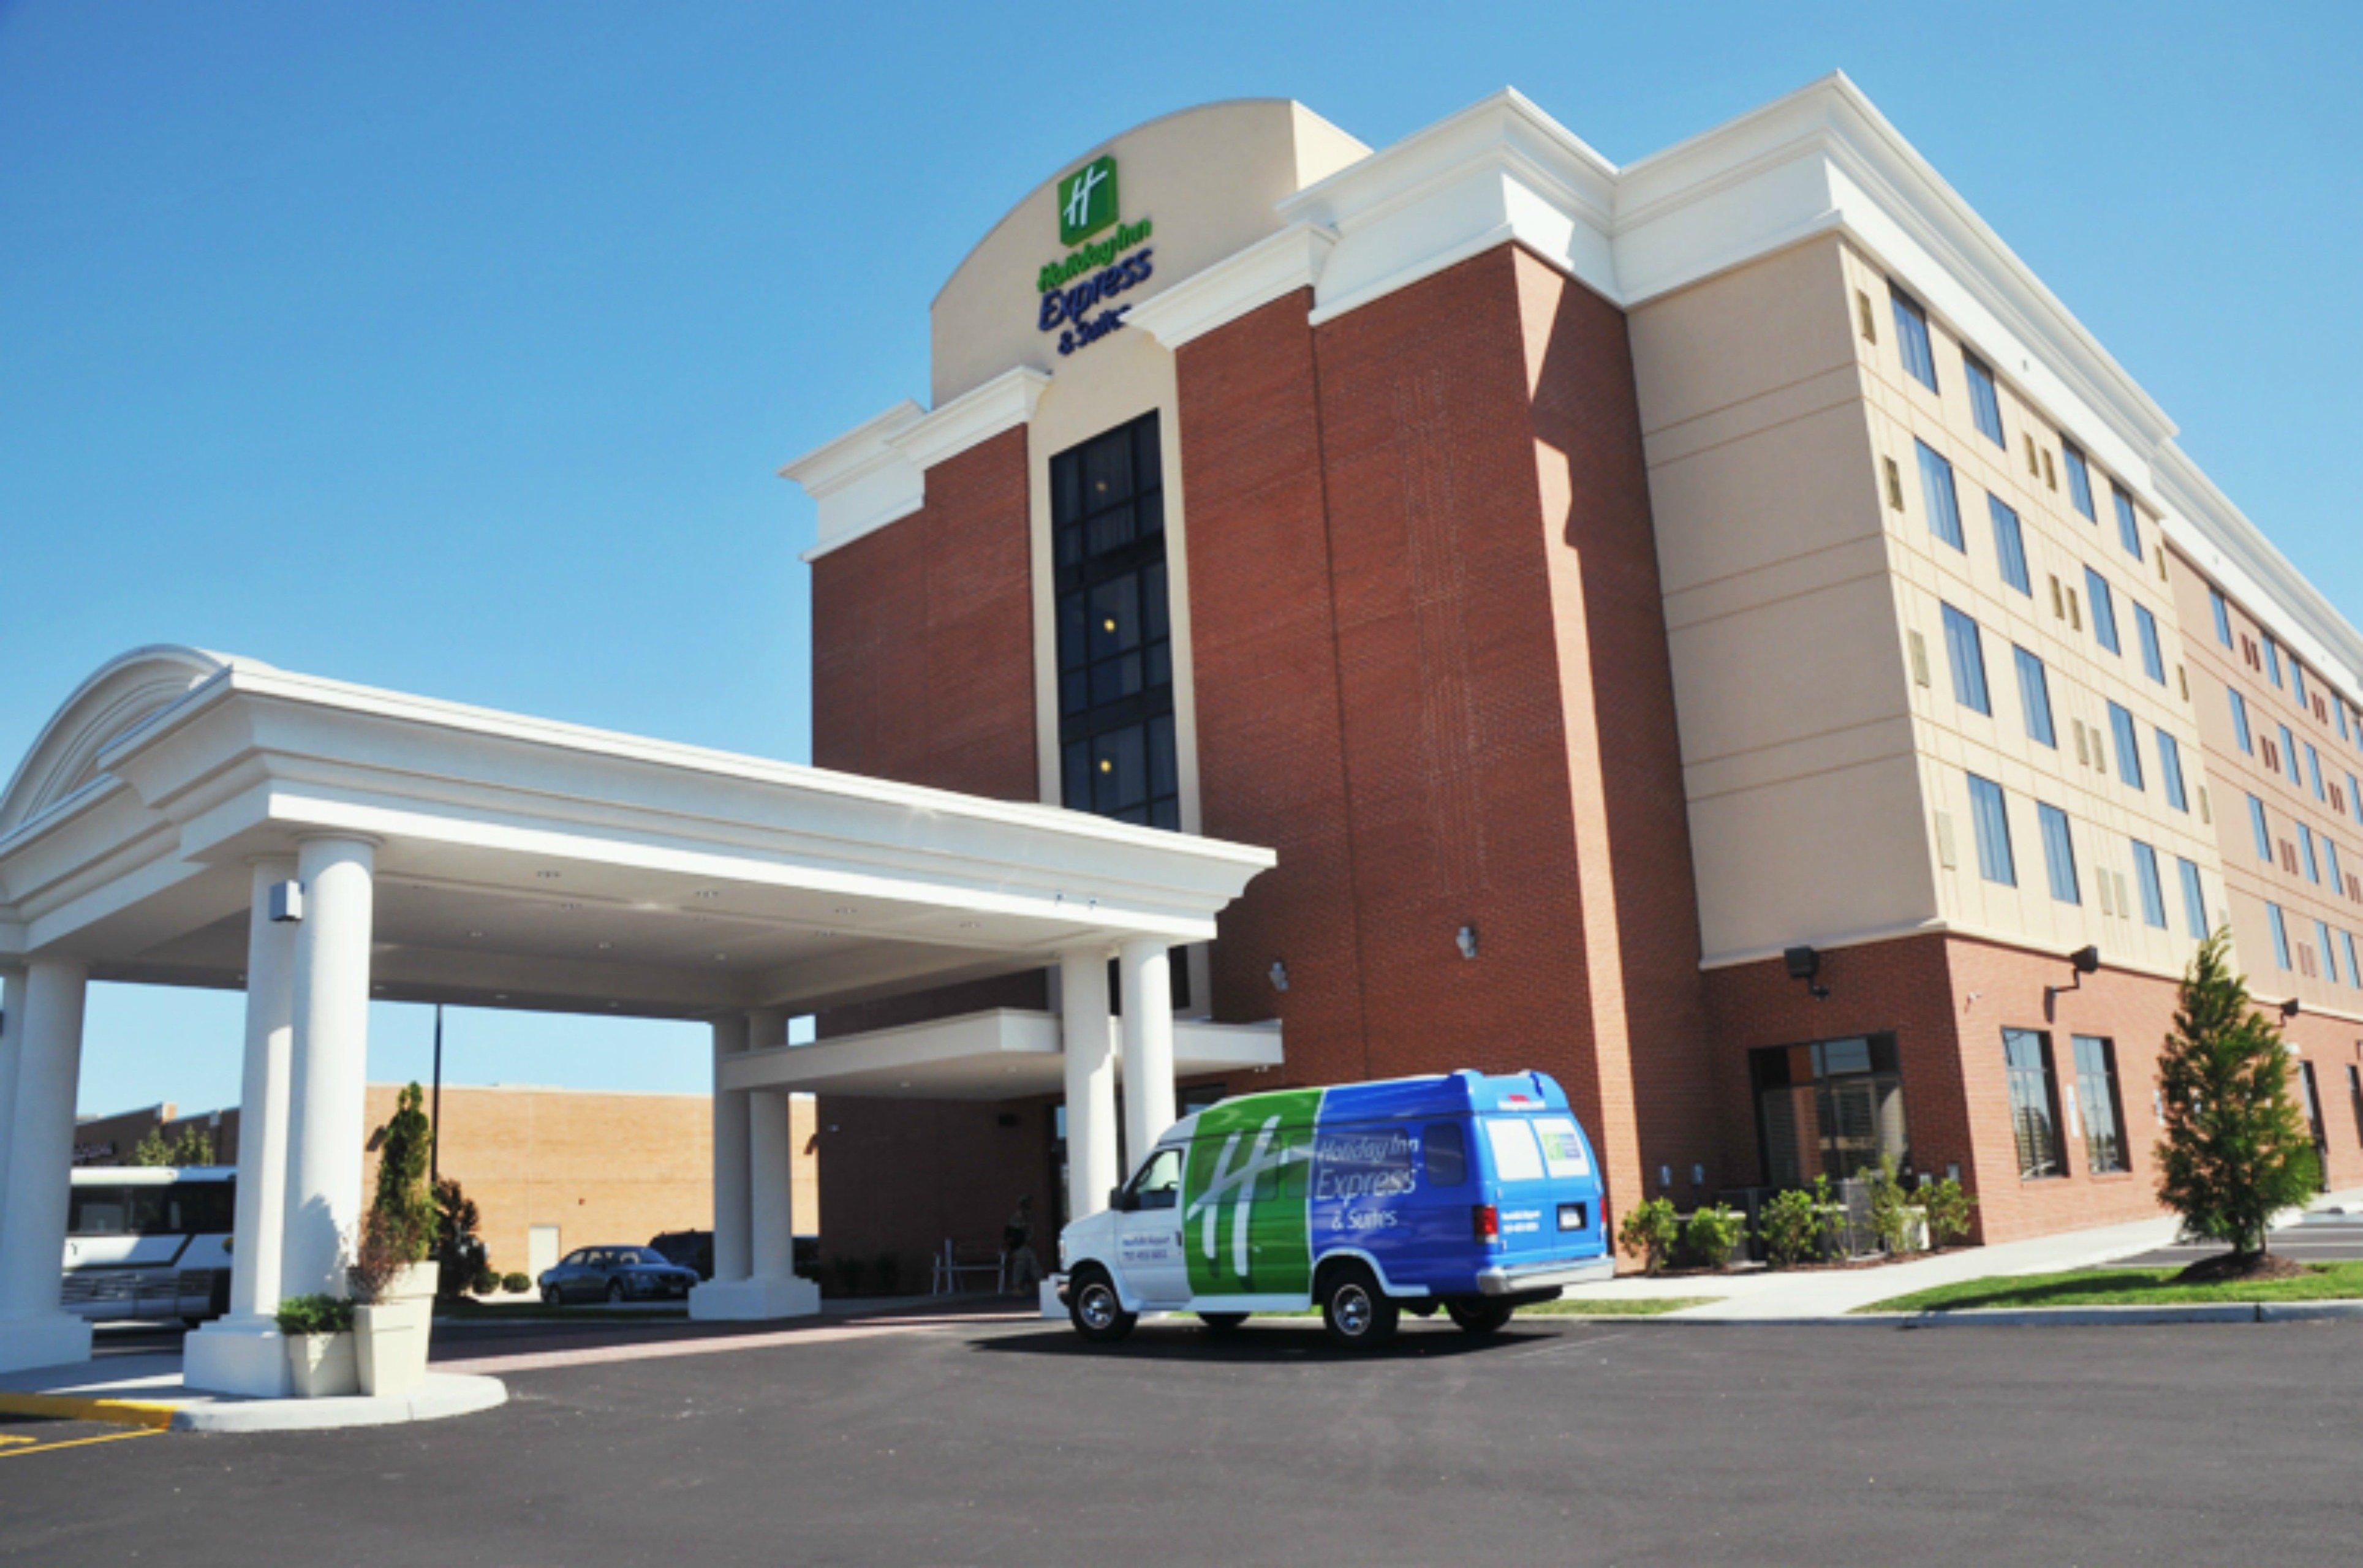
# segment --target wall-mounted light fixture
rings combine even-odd
[[[1460,955],[1464,960],[1475,959],[1479,951],[1479,940],[1477,929],[1473,922],[1461,924],[1457,931],[1455,940]]]
[[[1787,947],[1782,955],[1788,978],[1805,983],[1809,996],[1817,1000],[1827,999],[1830,994],[1829,988],[1817,981],[1821,957],[1816,949],[1808,944]]]
[[[2089,944],[2069,955],[2069,961],[2075,973],[2080,976],[2096,973],[2101,966],[2101,954],[2096,944]]]
[[[2291,996],[2281,1004],[2280,1012],[2285,1019],[2293,1019],[2300,1015],[2301,1010],[2301,1002],[2297,997]]]
[[[1275,958],[1270,966],[1269,974],[1271,986],[1278,992],[1286,992],[1289,988],[1289,978],[1284,961]]]

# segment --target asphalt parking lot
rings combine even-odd
[[[1313,1323],[1285,1320],[1221,1341],[1182,1324],[1146,1326],[1121,1348],[1090,1349],[1055,1323],[985,1322],[508,1375],[511,1405],[446,1424],[316,1434],[162,1438],[50,1450],[0,1463],[0,1561],[66,1564],[168,1555],[180,1563],[1011,1563],[1368,1562],[1623,1564],[2352,1561],[2363,1433],[2363,1325],[2348,1323],[2099,1329],[1945,1330],[1589,1324],[1536,1320],[1482,1345],[1437,1324],[1411,1324],[1391,1350],[1360,1359],[1330,1353]]]
[[[2268,1249],[2300,1262],[2315,1263],[2363,1260],[2363,1216],[2318,1217],[2270,1231]],[[2226,1249],[2213,1242],[2172,1245],[2121,1260],[2116,1267],[2184,1266]]]

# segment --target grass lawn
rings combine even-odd
[[[1645,1316],[1659,1315],[1715,1300],[1714,1297],[1668,1297],[1564,1298],[1522,1307],[1517,1311],[1525,1315],[1576,1316]]]
[[[1864,1313],[2081,1306],[2310,1301],[2363,1297],[2363,1261],[2308,1265],[2305,1275],[2282,1280],[2203,1284],[2176,1284],[2177,1267],[2094,1269],[2016,1276],[1995,1276],[1935,1287],[1882,1300],[1853,1310]]]

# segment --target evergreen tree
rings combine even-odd
[[[2253,1006],[2243,979],[2227,964],[2228,930],[2220,930],[2202,943],[2182,982],[2175,1022],[2158,1063],[2166,1130],[2155,1154],[2161,1170],[2160,1200],[2181,1214],[2191,1233],[2230,1243],[2235,1262],[2252,1262],[2264,1256],[2270,1219],[2279,1209],[2304,1202],[2316,1187],[2316,1155],[2303,1115],[2290,1090],[2287,1054],[2279,1027]]]

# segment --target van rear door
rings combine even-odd
[[[1596,1175],[1582,1140],[1567,1114],[1525,1114],[1480,1116],[1483,1146],[1492,1176],[1501,1239],[1497,1256],[1511,1266],[1592,1251],[1598,1220]]]

